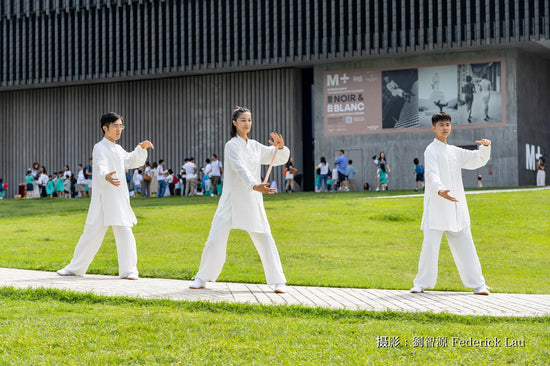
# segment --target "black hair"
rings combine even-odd
[[[323,155],[320,159],[321,163],[325,164],[326,165],[327,164],[326,160],[324,156]]]
[[[340,150],[341,153],[342,151],[342,154],[345,154],[344,150]]]
[[[469,74],[467,77],[466,75],[466,80],[467,82],[471,82],[472,78]]]
[[[237,136],[237,131],[236,127],[233,123],[233,121],[237,121],[237,120],[241,114],[246,113],[251,113],[249,109],[244,107],[236,106],[235,107],[232,113],[232,120],[231,124],[230,135],[232,138]]]
[[[173,174],[173,170],[172,169],[168,169],[168,173],[171,174]]]
[[[351,165],[352,164],[352,160],[348,160],[348,164]]]
[[[217,160],[218,158],[218,156],[216,154],[212,154],[212,156],[216,158]]]
[[[159,165],[163,163],[164,161],[164,159],[160,159],[158,162]]]
[[[208,164],[212,161],[208,158],[206,158],[205,162]]]
[[[142,174],[142,170],[140,168],[138,171],[138,174]]]
[[[118,120],[119,119],[123,121],[123,117],[114,112],[109,112],[104,114],[103,114],[100,120],[101,125],[100,127],[103,132],[106,132],[103,130],[103,126],[105,126],[109,129],[110,124]]]
[[[419,163],[419,159],[418,158],[414,158],[413,163],[416,165],[420,164]]]
[[[153,162],[152,164],[152,168],[157,168],[158,166],[157,162]]]
[[[79,162],[78,166],[82,167],[84,166],[80,163]],[[68,166],[67,167],[68,169]]]
[[[190,161],[192,161],[196,159],[194,157],[190,157],[189,160]]]
[[[432,124],[434,127],[437,123],[438,122],[443,121],[447,121],[451,122],[451,117],[448,113],[444,112],[438,112],[432,115]]]
[[[150,165],[149,161],[146,161],[145,164],[145,166],[150,166]]]
[[[385,164],[380,164],[380,166],[379,166],[381,171],[384,172],[386,172],[386,169]]]

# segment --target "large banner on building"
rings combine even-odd
[[[454,127],[462,128],[493,127],[505,125],[504,66],[504,60],[494,60],[454,64],[433,65],[421,67],[394,69],[358,69],[331,71],[324,73],[324,108],[325,136],[399,132],[410,132],[416,129],[425,130],[431,128],[431,116],[437,112],[444,111],[451,115]]]

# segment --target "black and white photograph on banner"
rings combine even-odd
[[[458,65],[459,101],[460,124],[474,124],[497,123],[503,122],[502,107],[501,76],[501,62],[487,62],[483,63],[463,64]]]
[[[451,115],[453,123],[459,123],[458,98],[457,73],[457,65],[443,65],[445,66],[425,67],[418,69],[418,110],[419,126],[423,127],[432,125],[431,116],[437,112],[445,112]]]
[[[383,129],[419,127],[418,118],[418,69],[404,69],[402,70],[382,71],[382,125]]]

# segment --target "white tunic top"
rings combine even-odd
[[[461,169],[473,170],[484,166],[490,158],[490,146],[480,146],[479,150],[473,151],[446,144],[434,138],[432,143],[427,147],[424,154],[425,164],[425,180],[424,209],[421,226],[422,230],[429,229],[445,231],[459,232],[470,225],[470,219],[463,185]],[[438,195],[439,190],[450,190],[449,195],[456,198],[459,202],[452,202]]]
[[[226,169],[224,173],[224,186],[216,214],[228,204],[231,208],[232,228],[245,230],[249,232],[268,233],[270,229],[263,203],[263,194],[253,190],[254,185],[261,184],[261,164],[269,165],[276,147],[263,145],[254,140],[248,139],[248,142],[237,136],[228,141],[225,146],[224,155],[224,165]],[[286,146],[278,151],[273,166],[284,164],[289,160],[290,150]]]
[[[121,146],[110,141],[104,138],[93,147],[93,156],[94,166],[92,184],[93,193],[87,218],[86,224],[95,224],[102,219],[105,226],[132,226],[136,224],[137,220],[131,208],[130,203],[129,192],[125,176],[125,171],[143,166],[147,158],[147,149],[144,149],[138,145],[131,153],[126,152]],[[105,180],[105,176],[113,171],[117,171],[113,177],[119,178],[120,186],[116,187]]]

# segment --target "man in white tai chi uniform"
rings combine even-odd
[[[490,158],[490,147],[491,141],[484,139],[475,142],[481,145],[479,150],[473,151],[463,149],[447,144],[447,139],[451,132],[451,116],[443,111],[432,116],[432,128],[435,134],[435,139],[426,149],[424,154],[425,162],[425,181],[424,209],[421,227],[424,232],[424,239],[418,267],[418,273],[414,281],[414,286],[411,290],[412,293],[421,293],[427,288],[434,288],[437,279],[438,259],[440,244],[444,232],[446,236],[461,278],[465,286],[474,289],[474,293],[480,295],[489,295],[485,282],[470,230],[470,219],[462,180],[461,169],[473,170],[484,166]]]
[[[147,148],[154,148],[151,142],[146,140],[138,144],[132,153],[127,153],[116,141],[120,139],[124,127],[122,117],[115,113],[110,112],[101,116],[101,128],[104,133],[104,138],[94,146],[93,151],[94,166],[92,183],[94,195],[92,196],[84,231],[75,249],[73,258],[69,265],[57,272],[61,276],[84,275],[100,247],[109,226],[112,226],[117,248],[119,267],[119,277],[132,280],[138,280],[136,243],[131,227],[136,224],[137,220],[130,206],[129,192],[125,176],[125,170],[143,166],[147,158]]]

